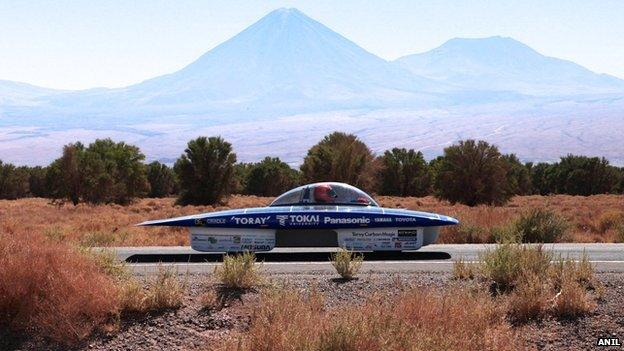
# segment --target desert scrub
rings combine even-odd
[[[159,310],[177,308],[181,306],[185,291],[186,284],[178,278],[177,272],[171,268],[165,268],[160,266],[157,275],[147,282],[146,288],[136,278],[129,277],[125,280],[119,281],[120,307],[121,312],[130,313],[142,313]]]
[[[215,269],[215,273],[222,285],[227,288],[244,289],[248,289],[260,284],[262,279],[258,269],[255,254],[250,252],[245,252],[240,254],[230,255],[227,254],[223,256],[223,263]]]
[[[453,263],[452,275],[454,279],[464,280],[469,279],[473,279],[477,276],[478,266],[477,264],[472,262],[467,262],[461,258]]]
[[[182,305],[182,300],[185,290],[185,284],[179,279],[176,271],[172,268],[159,267],[158,273],[149,285],[147,295],[147,305],[149,310],[155,310],[172,308],[176,308]]]
[[[331,255],[331,262],[333,266],[339,275],[344,279],[349,280],[355,278],[359,271],[362,265],[364,258],[362,254],[357,254],[353,252],[340,248],[339,250]]]
[[[569,226],[568,222],[560,215],[551,210],[540,208],[535,208],[527,211],[520,215],[513,223],[512,228],[516,235],[519,242],[528,243],[550,243],[558,241],[565,233]]]
[[[505,313],[488,294],[460,288],[456,290],[443,292],[421,289],[412,289],[390,298],[372,297],[360,304],[331,308],[325,306],[324,297],[315,291],[307,294],[285,289],[263,294],[258,307],[252,317],[249,328],[240,334],[232,336],[219,346],[224,350],[271,350],[275,351],[298,350],[500,350],[523,350],[522,340],[505,319]]]
[[[516,287],[509,295],[508,301],[509,305],[508,312],[511,319],[517,322],[525,322],[542,317],[548,310],[551,298],[551,288],[548,281],[543,279],[535,274],[531,273],[524,273],[518,279],[516,283]]]
[[[494,249],[488,249],[480,257],[480,269],[484,276],[492,281],[497,289],[505,291],[513,289],[518,278],[525,273],[531,273],[541,277],[545,276],[552,259],[552,254],[544,250],[541,245],[535,246],[530,246],[511,243],[497,244]]]
[[[512,243],[497,244],[494,249],[489,249],[482,255],[473,275],[466,273],[465,263],[461,261],[454,266],[454,277],[458,279],[471,279],[475,276],[491,281],[494,287],[493,291],[498,298],[507,300],[507,312],[510,319],[516,322],[525,322],[543,317],[549,314],[559,318],[573,318],[588,313],[595,306],[594,297],[590,290],[598,296],[602,295],[603,287],[595,277],[593,268],[586,253],[581,256],[580,260],[564,259],[560,257],[554,260],[552,253],[544,250],[541,245],[531,245]]]
[[[598,225],[597,232],[604,233],[611,229],[615,229],[620,226],[624,225],[624,211],[611,209],[606,211],[601,214],[598,220]]]
[[[63,344],[74,344],[84,339],[95,331],[108,329],[109,323],[116,316],[118,309],[118,291],[114,279],[103,273],[94,261],[77,252],[66,244],[44,239],[43,235],[16,228],[12,229],[5,225],[5,231],[0,231],[0,329],[9,331],[9,335],[39,336]]]

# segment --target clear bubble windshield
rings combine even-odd
[[[377,207],[378,205],[370,196],[358,188],[342,183],[316,183],[299,187],[291,190],[281,195],[272,202],[270,206],[317,205],[335,205],[358,206],[373,206]]]

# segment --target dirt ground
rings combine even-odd
[[[224,291],[225,305],[219,310],[203,310],[198,297],[209,289],[218,288],[210,275],[181,275],[188,285],[182,308],[138,316],[127,316],[123,318],[119,330],[108,334],[99,334],[78,345],[74,350],[144,350],[148,349],[169,350],[210,350],[233,333],[243,331],[248,327],[254,310],[260,302],[259,290],[242,292]],[[612,273],[602,273],[597,275],[606,287],[604,296],[590,315],[575,320],[560,320],[549,317],[539,321],[513,327],[526,342],[527,348],[549,350],[577,350],[595,349],[598,337],[619,337],[623,342],[624,334],[624,275]],[[418,273],[397,275],[377,273],[360,276],[357,280],[344,282],[329,274],[283,274],[266,276],[266,285],[293,289],[304,292],[314,289],[324,295],[328,308],[360,304],[373,294],[380,294],[389,298],[409,288],[426,288],[440,291],[454,288],[454,284],[467,284],[453,281],[448,273]],[[0,342],[0,350],[65,350],[66,348],[53,346],[39,340],[19,341],[5,335]]]

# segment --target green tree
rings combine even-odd
[[[261,196],[277,196],[294,187],[298,182],[299,175],[297,171],[293,169],[287,164],[283,162],[278,158],[267,157],[260,162],[253,164],[248,173],[246,182],[245,193]]]
[[[81,143],[69,144],[63,147],[63,155],[49,166],[46,173],[46,182],[50,189],[50,196],[59,199],[69,199],[75,205],[82,201],[92,203],[111,203],[126,204],[136,197],[144,196],[149,188],[146,176],[146,166],[142,163],[144,156],[136,146],[129,145],[122,142],[116,143],[109,139],[98,139],[86,148]]]
[[[507,176],[509,183],[509,192],[514,195],[527,195],[532,193],[532,182],[531,178],[530,169],[519,160],[515,154],[507,154],[502,157],[507,161],[508,165],[508,172]]]
[[[79,157],[79,171],[82,175],[81,195],[84,201],[92,203],[109,203],[128,204],[133,198],[145,196],[150,188],[146,175],[146,167],[142,162],[145,157],[136,146],[129,145],[123,142],[116,143],[110,139],[99,139],[89,145]]]
[[[177,160],[173,168],[179,181],[180,193],[177,203],[184,204],[217,204],[234,189],[236,182],[234,175],[234,165],[236,161],[236,155],[232,151],[232,145],[219,137],[200,137],[189,142],[184,154]]]
[[[157,161],[154,161],[147,166],[147,178],[150,185],[150,190],[148,196],[158,198],[167,196],[173,194],[176,190],[176,186],[175,175],[172,169],[166,165]]]
[[[529,167],[533,192],[533,193],[542,195],[546,195],[550,194],[555,193],[555,188],[553,182],[553,174],[555,167],[554,165],[547,163],[541,162],[536,164],[531,164]]]
[[[235,184],[233,188],[232,192],[238,194],[242,194],[246,193],[247,179],[248,181],[249,174],[254,165],[253,163],[236,163],[234,166],[234,172]]]
[[[27,167],[16,167],[12,164],[8,163],[3,163],[0,159],[0,199],[13,199],[22,198],[28,196],[29,192],[28,172]]]
[[[39,166],[35,166],[28,169],[29,179],[29,184],[30,194],[35,197],[48,197],[49,193],[46,181],[47,168]]]
[[[568,155],[561,158],[559,162],[554,165],[554,169],[552,173],[552,180],[554,183],[556,192],[573,195],[587,195],[617,192],[620,179],[620,174],[617,168],[609,165],[609,161],[604,158]]]
[[[405,196],[424,196],[430,193],[430,174],[427,162],[424,159],[423,154],[412,149],[408,150],[404,148],[394,148],[391,150],[385,151],[384,155],[379,157],[380,170],[379,171],[380,194],[384,195]]]
[[[459,202],[471,206],[482,204],[503,204],[511,197],[510,186],[507,177],[509,167],[508,163],[495,146],[491,145],[484,141],[465,140],[444,149],[444,156],[436,162],[436,169],[437,173],[435,179],[436,196],[454,203]]]
[[[309,150],[301,167],[302,176],[304,181],[308,183],[312,182],[333,181],[343,182],[369,190],[374,188],[375,163],[373,155],[370,149],[354,135],[340,132],[335,132],[326,136]]]

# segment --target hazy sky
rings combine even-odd
[[[373,53],[389,60],[405,55],[429,50],[454,37],[483,37],[497,35],[513,37],[527,44],[543,54],[571,60],[600,73],[608,73],[624,78],[624,1],[550,0],[516,0],[467,1],[458,0],[326,1],[232,0],[212,1],[110,0],[106,1],[76,0],[39,1],[31,0],[0,0],[0,79],[16,80],[53,88],[79,89],[99,86],[120,87],[180,69],[208,50],[236,34],[272,10],[281,7],[295,7]]]

